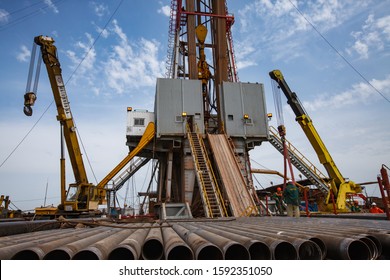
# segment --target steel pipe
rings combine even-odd
[[[194,254],[192,250],[174,230],[170,227],[162,227],[162,234],[164,243],[164,247],[165,259],[170,260],[190,260],[194,259]],[[164,222],[163,226],[168,226],[168,224]]]
[[[252,227],[257,232],[261,232],[263,235],[287,241],[296,247],[297,252],[301,251],[300,259],[324,259],[326,255],[326,251],[327,251],[325,243],[321,239],[316,236],[312,234],[307,234],[300,232],[298,233],[296,232],[279,230],[267,227],[261,227],[261,231],[260,229]],[[316,246],[310,243],[313,242],[318,246]],[[317,256],[319,252],[320,256]],[[306,241],[310,241],[311,242],[305,242]]]
[[[110,260],[138,260],[141,256],[142,245],[144,244],[144,241],[150,229],[148,228],[141,228],[133,232],[133,233],[120,243],[109,253],[108,258]]]
[[[143,259],[148,260],[159,260],[163,258],[164,258],[164,248],[162,235],[160,226],[156,223],[155,223],[148,233],[141,250]]]
[[[39,235],[35,234],[33,240],[29,234],[23,234],[23,238],[17,238],[20,239],[16,242],[12,242],[11,241],[9,245],[1,245],[0,252],[0,259],[6,260],[7,259],[12,259],[13,256],[18,252],[25,249],[35,245],[38,244],[53,241],[51,240],[55,240],[59,237],[57,236],[62,236],[61,231],[55,230],[55,232],[48,232],[47,231],[45,235]]]
[[[294,260],[298,259],[298,253],[294,246],[290,242],[282,240],[272,237],[263,235],[259,232],[249,232],[241,227],[233,225],[226,226],[218,224],[212,226],[218,227],[223,230],[255,239],[259,240],[264,243],[269,247],[271,254],[271,259],[280,260]]]
[[[246,230],[252,233],[260,233],[261,235],[280,239],[288,242],[293,245],[298,254],[298,259],[309,260],[317,260],[322,259],[323,253],[318,245],[314,242],[308,239],[301,238],[297,237],[293,237],[286,235],[279,235],[266,231],[262,231],[257,228],[252,227],[247,225],[239,225]]]
[[[326,258],[331,258],[335,257],[338,259],[370,259],[373,257],[370,250],[369,246],[370,246],[374,246],[371,241],[365,240],[363,242],[359,242],[359,239],[363,238],[362,236],[354,237],[354,235],[350,233],[348,234],[344,233],[344,234],[337,232],[333,232],[329,229],[323,228],[310,227],[306,226],[304,230],[296,228],[294,225],[286,226],[288,225],[281,226],[265,224],[260,225],[256,225],[252,224],[241,224],[242,227],[260,230],[268,230],[272,227],[275,231],[280,230],[285,230],[287,233],[292,232],[306,234],[311,234],[318,238],[323,240],[327,248],[331,247],[333,251],[327,254]],[[365,243],[370,243],[368,247]],[[360,254],[356,253],[360,251]]]
[[[112,228],[108,228],[105,230],[89,237],[69,243],[62,246],[56,248],[50,251],[45,255],[43,259],[50,260],[70,260],[78,252],[82,250],[90,245],[103,239],[110,235],[115,233],[119,229]]]
[[[0,236],[3,236],[12,235],[31,232],[35,231],[39,231],[56,229],[60,228],[61,223],[55,220],[45,220],[43,221],[26,221],[8,222],[0,223]]]
[[[191,248],[195,255],[195,259],[200,260],[223,260],[223,252],[215,245],[193,232],[185,228],[181,225],[175,223],[171,226],[175,231]]]
[[[74,260],[100,260],[107,259],[110,252],[116,247],[118,243],[122,242],[125,239],[135,231],[135,229],[121,229],[117,228],[113,229],[112,233],[108,236],[91,245],[86,248],[79,251],[71,258]]]
[[[25,243],[31,241],[31,242],[56,234],[63,232],[64,232],[65,229],[53,229],[55,230],[40,231],[28,233],[24,233],[15,235],[0,237],[0,247],[4,247],[18,244]],[[68,229],[71,230],[73,229]]]
[[[195,233],[200,236],[219,247],[222,251],[224,255],[224,259],[229,260],[249,260],[250,256],[248,250],[243,245],[239,243],[224,237],[197,227],[192,224],[181,224],[183,227]]]
[[[60,233],[53,235],[53,238],[47,239],[43,242],[38,243],[33,245],[29,241],[29,246],[21,250],[15,250],[18,252],[12,256],[12,259],[19,260],[39,260],[44,258],[45,254],[57,247],[79,240],[86,238],[97,233],[103,230],[96,228],[93,229],[89,228],[87,229],[70,229],[70,231],[66,230],[66,232]]]
[[[45,230],[0,237],[0,259],[136,259],[250,259],[352,259],[390,259],[390,224],[386,221],[370,221],[366,223],[352,219],[311,219],[303,218],[299,219],[282,217],[252,217],[247,218],[208,220],[184,220],[170,222],[170,226],[155,224],[149,229],[150,224],[116,225],[112,223],[93,228],[72,229],[74,228]],[[45,227],[49,221],[27,223],[35,230],[39,230]],[[11,233],[22,228],[19,224],[11,229]],[[49,222],[50,226],[57,222]]]
[[[197,226],[221,236],[236,241],[245,246],[249,253],[252,260],[271,260],[271,251],[267,244],[261,241],[244,236],[221,229],[217,229],[216,227],[212,227],[206,224],[196,224]]]

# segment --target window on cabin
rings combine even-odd
[[[134,126],[144,126],[145,124],[145,119],[143,118],[134,118]]]

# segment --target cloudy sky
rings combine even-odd
[[[90,182],[97,183],[128,153],[125,143],[126,121],[126,106],[153,111],[156,77],[165,77],[165,63],[167,50],[170,0],[128,1],[25,0],[17,1],[2,0],[0,4],[0,141],[0,194],[9,195],[15,206],[26,211],[44,203],[46,185],[48,187],[46,204],[58,204],[60,199],[59,178],[60,134],[54,106],[50,106],[53,99],[46,72],[43,67],[33,117],[26,117],[22,111],[33,38],[38,35],[48,35],[55,39],[74,118],[84,147],[84,158]],[[234,14],[233,38],[240,82],[263,82],[266,91],[267,111],[275,112],[269,72],[274,69],[281,69],[291,89],[297,93],[342,174],[355,182],[375,181],[382,164],[390,165],[390,0],[331,0],[327,1],[267,0],[228,0],[229,13]],[[283,110],[288,139],[315,164],[322,169],[314,152],[297,123],[290,108],[286,104]],[[251,151],[252,167],[283,171],[283,158],[268,142]],[[128,199],[134,202],[135,190],[145,190],[148,182],[145,177],[152,167],[148,166],[129,183]],[[258,188],[267,187],[270,182],[279,183],[282,179],[268,175],[256,175],[255,184]],[[377,185],[367,187],[367,195],[376,195]],[[73,182],[72,170],[67,166],[67,183]],[[269,124],[277,126],[275,117]],[[120,196],[125,196],[126,184]]]

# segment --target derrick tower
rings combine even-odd
[[[166,78],[157,78],[154,112],[142,112],[130,110],[128,114],[127,144],[130,149],[134,148],[142,132],[142,128],[137,135],[137,129],[147,125],[147,119],[154,119],[156,126],[155,140],[139,154],[148,159],[153,158],[157,163],[156,167],[157,191],[147,194],[159,213],[168,216],[184,212],[194,216],[216,217],[239,216],[258,213],[257,203],[250,170],[249,151],[268,139],[268,125],[263,88],[263,84],[239,83],[237,75],[233,47],[231,29],[234,22],[234,16],[229,14],[225,1],[215,0],[172,0],[169,35]],[[171,210],[170,205],[179,206],[175,210]]]
[[[184,0],[171,0],[171,14],[169,28],[169,45],[167,59],[167,77],[175,79],[198,79],[202,81],[202,89],[204,100],[204,109],[206,121],[210,118],[214,117],[213,122],[217,127],[220,132],[223,130],[221,118],[218,112],[220,113],[219,86],[223,81],[238,82],[233,46],[231,28],[234,23],[234,16],[228,13],[227,5],[225,1],[210,0],[204,1]]]

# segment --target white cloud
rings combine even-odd
[[[273,59],[291,60],[296,57],[302,57],[307,51],[303,51],[308,44],[313,40],[313,29],[311,23],[322,33],[326,32],[342,25],[348,21],[360,11],[362,7],[366,7],[371,0],[355,1],[325,0],[311,1],[283,0],[270,1],[272,0],[259,0],[245,5],[238,13],[238,21],[240,24],[240,32],[250,35],[248,40],[253,47],[267,51],[271,51]]]
[[[92,2],[91,4],[95,13],[98,17],[101,17],[107,14],[109,14],[109,11],[108,6],[107,6],[103,4],[99,4],[95,2]]]
[[[251,54],[252,56],[254,52],[255,54],[256,49],[248,43],[244,42],[238,42],[235,46],[235,55],[237,63],[237,68],[238,70],[246,68],[252,66],[257,65],[257,64],[254,59],[251,59]]]
[[[132,89],[138,89],[144,86],[150,87],[155,85],[156,78],[164,76],[165,64],[163,60],[159,61],[159,53],[160,43],[154,39],[150,40],[143,38],[139,38],[136,40],[129,40],[117,20],[113,20],[112,24],[107,30],[103,38],[111,36],[110,41],[114,41],[109,48],[99,53],[99,59],[97,63],[97,52],[94,46],[92,49],[93,39],[91,35],[86,33],[87,40],[75,42],[73,49],[65,51],[72,64],[71,69],[72,71],[78,67],[75,79],[82,80],[88,85],[88,91],[96,95],[101,95],[109,97],[115,94],[122,94],[127,93]],[[83,62],[81,59],[88,53]]]
[[[80,41],[76,42],[75,45],[76,49],[77,49],[81,50],[80,55],[76,55],[76,52],[72,51],[67,51],[67,54],[74,64],[73,67],[77,67],[81,62],[80,69],[79,67],[80,74],[84,74],[87,70],[89,70],[93,69],[95,61],[96,61],[96,53],[95,48],[91,47],[93,43],[93,39],[91,35],[88,33],[86,33],[87,41],[87,43]]]
[[[160,14],[163,14],[165,16],[170,17],[170,6],[166,5],[164,6],[163,6],[159,9],[156,11]]]
[[[57,7],[52,1],[53,0],[44,0],[44,3],[55,13],[59,13],[59,11]]]
[[[378,19],[375,19],[374,15],[370,14],[364,24],[361,30],[352,32],[351,35],[354,37],[355,41],[351,47],[346,50],[349,55],[353,55],[356,53],[360,59],[368,59],[374,52],[381,51],[385,49],[385,45],[390,42],[390,16],[386,16]]]
[[[361,103],[367,103],[376,101],[382,98],[369,84],[363,82],[356,84],[352,85],[352,88],[348,90],[332,96],[326,95],[321,96],[314,101],[304,102],[304,107],[309,110],[325,109],[331,107],[336,108],[340,108],[346,105],[349,105]],[[386,79],[380,80],[374,79],[369,82],[386,97],[390,99],[390,75],[385,78]]]
[[[17,57],[16,57],[18,61],[23,62],[27,62],[30,57],[31,53],[29,49],[24,45],[23,44],[20,48],[21,51],[18,53]]]
[[[383,17],[377,20],[376,25],[382,32],[386,37],[387,40],[390,40],[390,14],[389,16]]]
[[[119,37],[119,44],[114,46],[112,55],[109,58],[104,64],[104,69],[107,79],[108,86],[120,94],[124,93],[130,89],[138,88],[142,86],[154,86],[156,78],[164,76],[164,63],[158,59],[158,51],[160,43],[154,40],[149,40],[142,38],[136,43],[130,43],[123,31],[116,21],[113,21],[114,26],[112,31]]]
[[[98,26],[96,26],[96,29],[99,34],[102,34],[100,35],[104,38],[108,38],[109,34],[109,31],[107,29],[103,29]]]
[[[0,23],[7,23],[9,20],[10,15],[9,14],[6,10],[2,9],[0,9]]]

